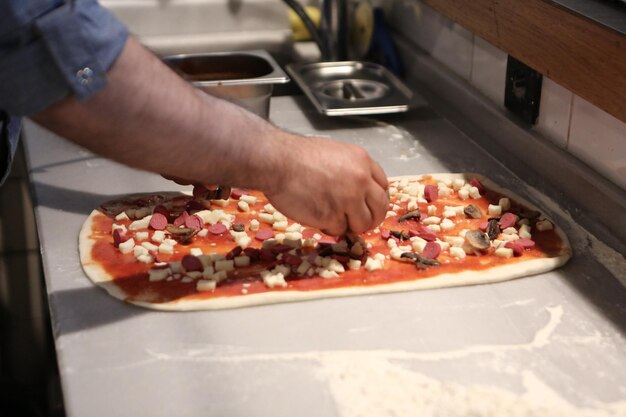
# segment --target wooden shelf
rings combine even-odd
[[[472,1],[458,0],[423,0],[429,6],[573,92],[626,123],[626,36],[616,31],[568,10],[549,0],[476,0]]]

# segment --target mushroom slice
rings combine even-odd
[[[399,217],[398,222],[403,222],[410,219],[414,219],[419,220],[421,216],[420,210],[419,209],[415,209]]]
[[[464,209],[464,214],[471,218],[478,219],[482,218],[482,213],[480,209],[480,208],[473,204],[468,204]]]
[[[490,248],[490,239],[488,235],[479,230],[469,230],[465,235],[465,240],[475,249],[482,250]]]

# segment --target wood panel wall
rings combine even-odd
[[[626,123],[626,36],[563,8],[548,0],[423,0],[429,6],[568,89]]]

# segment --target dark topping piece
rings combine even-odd
[[[239,246],[236,246],[228,252],[225,256],[226,260],[230,260],[238,256],[242,253],[243,249]]]
[[[246,256],[250,257],[251,262],[254,261],[258,260],[260,257],[260,250],[256,248],[254,248],[248,247],[243,250],[243,252]]]
[[[220,199],[228,199],[231,193],[230,187],[226,187],[218,186],[210,189],[201,185],[195,185],[193,189],[193,194],[194,198],[207,199],[211,200]]]
[[[436,186],[432,185],[426,185],[424,189],[424,198],[425,198],[427,202],[433,202],[437,200],[438,196],[438,189]]]
[[[433,259],[429,259],[421,256],[418,254],[411,252],[406,252],[401,254],[401,258],[405,258],[413,260],[416,264],[416,268],[421,270],[426,269],[430,266],[440,266],[441,264],[437,261]]]
[[[465,235],[465,239],[474,249],[482,250],[486,249],[490,247],[490,239],[488,235],[484,233],[479,230],[469,230]]]
[[[282,261],[287,264],[295,268],[299,267],[300,265],[303,261],[299,256],[290,254],[291,253],[284,253],[282,257]]]
[[[482,213],[480,209],[480,208],[475,205],[471,204],[470,204],[464,208],[464,214],[471,218],[478,219],[482,218]]]
[[[486,232],[488,236],[491,240],[495,239],[498,235],[500,233],[499,220],[498,218],[490,218],[488,221],[487,225]]]
[[[245,227],[244,224],[238,223],[240,224],[233,224],[232,226],[232,230],[236,232],[241,232],[245,231]]]
[[[192,271],[201,271],[203,270],[203,266],[200,260],[196,256],[190,255],[186,255],[181,259],[181,263],[185,270],[189,272]]]
[[[403,231],[399,231],[391,230],[390,232],[391,236],[392,236],[402,241],[408,240],[410,239],[410,235]]]
[[[188,212],[195,212],[203,210],[206,208],[209,208],[199,201],[195,200],[191,200],[186,203],[185,208]]]
[[[406,213],[407,214],[402,215],[398,220],[398,222],[403,222],[407,220],[412,219],[419,220],[421,216],[420,210],[416,209]]]
[[[186,244],[190,242],[192,237],[197,233],[197,230],[189,228],[182,227],[176,227],[172,225],[167,225],[166,229],[172,236],[172,238],[176,240],[182,244]]]
[[[515,209],[513,208],[509,211],[517,215],[521,218],[523,218],[531,220],[535,220],[540,217],[541,213],[539,211],[531,210],[521,207]]]

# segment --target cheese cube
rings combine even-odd
[[[351,270],[358,270],[361,266],[361,260],[351,259],[348,262],[348,268]]]
[[[256,204],[257,200],[258,199],[254,196],[248,195],[242,195],[239,199],[239,201],[242,201],[250,205],[252,205]]]
[[[148,272],[149,276],[149,280],[150,282],[154,282],[161,281],[169,277],[171,272],[169,268],[161,268],[159,269],[150,269]]]
[[[258,216],[258,218],[260,222],[270,224],[270,225],[274,223],[274,218],[272,214],[266,213],[260,213]]]
[[[458,190],[460,190],[465,184],[465,180],[460,178],[459,178],[452,180],[452,185],[453,189]]]
[[[503,233],[499,235],[499,237],[501,240],[508,241],[518,240],[519,238],[520,237],[516,234],[507,234]]]
[[[230,271],[234,270],[234,261],[232,260],[219,260],[215,262],[215,269],[217,272],[222,271]]]
[[[452,246],[449,251],[450,255],[451,256],[455,258],[462,259],[466,257],[466,252],[460,247]]]
[[[242,211],[243,212],[249,212],[250,210],[249,204],[245,201],[241,201],[241,200],[237,202],[238,208],[238,209]]]
[[[458,236],[445,236],[444,235],[443,240],[448,243],[452,246],[457,247],[462,247],[465,242],[465,241],[464,237]]]
[[[199,248],[194,248],[196,247],[192,248],[191,247],[190,252],[189,250],[190,254],[197,257],[203,255],[203,253],[201,249]]]
[[[423,224],[429,225],[438,224],[441,222],[441,218],[436,216],[432,216],[428,217],[423,220],[422,221]]]
[[[513,227],[506,227],[502,232],[502,233],[507,234],[517,234],[517,230]]]
[[[227,278],[228,277],[227,273],[228,272],[223,270],[221,271],[217,271],[209,278],[212,280],[219,282]]]
[[[335,259],[331,259],[331,260],[326,268],[331,271],[338,273],[342,273],[346,271],[344,267],[340,262]]]
[[[282,273],[272,273],[268,271],[261,272],[261,276],[265,285],[270,288],[279,287],[277,286],[283,287],[287,286],[287,282],[286,282]]]
[[[530,226],[527,224],[523,224],[520,226],[519,233],[519,237],[522,238],[528,239],[532,239],[532,236],[530,232]]]
[[[302,260],[304,261],[300,264],[296,270],[296,273],[300,275],[302,275],[306,274],[311,266],[311,264],[306,260]]]
[[[369,257],[368,257],[365,264],[365,269],[368,271],[372,271],[379,270],[383,268],[382,262],[380,260]]]
[[[214,291],[216,287],[216,281],[203,279],[202,280],[198,280],[196,284],[196,291],[201,292]]]
[[[499,247],[494,252],[496,256],[504,258],[509,258],[513,256],[513,249],[504,247]]]
[[[164,243],[168,245],[173,246],[177,245],[178,242],[176,240],[167,238],[165,239],[164,239],[162,243]]]
[[[119,251],[124,254],[128,254],[128,253],[132,252],[135,245],[134,239],[131,238],[126,241],[119,244]]]
[[[190,278],[192,280],[194,280],[202,277],[202,272],[200,271],[187,271],[185,275],[187,279],[188,278]],[[184,282],[192,282],[188,280],[186,281],[183,279],[183,283]]]
[[[434,205],[430,205],[427,207],[427,211],[430,216],[433,216],[437,214],[437,207]]]
[[[242,256],[238,256],[233,259],[235,267],[242,267],[249,266],[250,264],[250,257],[243,255]]]
[[[149,263],[153,263],[154,259],[151,255],[147,254],[143,254],[136,257],[137,261],[148,264]]]
[[[213,265],[213,261],[211,256],[210,255],[200,254],[202,255],[197,255],[198,260],[199,259],[205,269],[207,266],[211,266]]]
[[[169,265],[169,267],[174,274],[178,274],[184,272],[181,262],[170,262]]]
[[[389,238],[387,241],[387,245],[389,248],[393,248],[397,246],[397,243],[395,239]]]
[[[454,222],[447,218],[445,218],[440,224],[441,230],[445,232],[445,231],[449,231],[455,228],[455,226],[456,226]]]
[[[295,231],[287,231],[285,234],[285,239],[288,240],[300,241],[303,238],[302,233]]]
[[[412,248],[415,252],[420,253],[423,251],[427,243],[427,241],[423,239],[418,238],[418,239],[412,241]]]
[[[204,270],[203,268],[202,276],[207,279],[209,279],[214,275],[215,271],[213,267],[214,266],[208,265],[210,266],[205,266]]]
[[[338,276],[337,272],[326,269],[321,269],[318,273],[320,277],[325,278],[323,279],[338,278],[339,274]]]
[[[457,213],[456,212],[455,210],[444,209],[443,213],[442,211],[442,216],[445,218],[455,217]]]
[[[124,232],[127,232],[127,229],[125,225],[117,224],[114,223],[113,222],[111,231],[113,232],[117,229],[119,229]]]
[[[288,226],[288,222],[285,220],[283,221],[277,221],[274,223],[273,224],[273,229],[279,231],[284,231],[286,230]]]
[[[258,220],[254,219],[253,218],[250,222],[250,224],[249,229],[252,231],[258,231],[259,229],[260,224]]]
[[[501,207],[503,212],[505,212],[509,211],[511,206],[510,203],[510,199],[505,197],[501,198],[500,197],[498,205]]]
[[[396,247],[395,247],[390,250],[390,257],[395,260],[401,260],[401,256],[403,252],[404,253],[400,248]]]
[[[297,232],[301,233],[303,229],[302,225],[301,225],[298,223],[294,223],[290,225],[289,225],[286,230],[288,232]]]
[[[235,243],[240,247],[244,249],[248,247],[252,241],[252,240],[253,239],[246,235],[242,235],[235,238]]]
[[[462,188],[458,190],[458,196],[463,200],[465,200],[469,198],[469,192],[466,188]]]
[[[384,264],[384,262],[386,258],[384,254],[380,253],[376,253],[373,258],[376,260],[378,260],[382,263],[380,264]]]
[[[141,255],[147,255],[149,250],[142,246],[134,246],[133,251],[134,256],[137,257]]]
[[[469,197],[471,197],[473,199],[477,199],[481,197],[480,193],[477,187],[473,186],[469,189]]]
[[[164,242],[159,245],[158,250],[159,253],[168,254],[173,254],[174,252],[174,247]]]
[[[115,220],[117,221],[130,220],[129,216],[125,213],[127,212],[122,212],[115,216]]]
[[[158,230],[153,233],[151,240],[157,243],[161,243],[165,239],[165,235],[164,231],[162,231]]]
[[[157,251],[159,247],[149,242],[144,242],[140,245],[149,251]]]
[[[264,206],[264,209],[267,213],[272,214],[277,210],[269,203]]]
[[[217,199],[213,200],[210,200],[210,201],[212,205],[216,205],[221,207],[225,207],[228,205],[229,201],[229,199]]]
[[[277,211],[276,210],[273,214],[273,215],[275,222],[287,222],[287,217],[281,213]]]
[[[148,239],[149,235],[149,233],[147,232],[137,232],[134,234],[134,238],[136,241],[140,241]]]
[[[145,229],[149,227],[149,225],[152,215],[149,215],[139,220],[133,221],[129,226],[129,230],[136,230]]]
[[[197,233],[198,238],[199,237],[206,237],[208,234],[208,229],[203,229],[201,230]]]
[[[502,213],[502,207],[498,205],[491,205],[491,203],[488,207],[488,212],[489,216],[500,216]]]
[[[412,211],[417,209],[418,207],[417,199],[415,198],[411,198],[408,203],[407,206],[407,210]]]
[[[432,231],[437,233],[441,231],[441,227],[437,224],[431,224],[425,227],[429,228],[428,229],[432,230]]]

